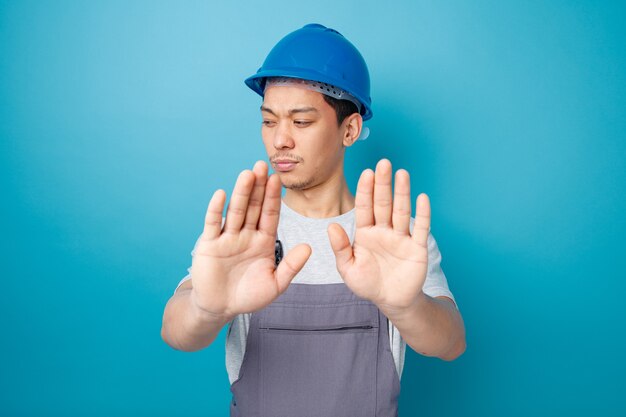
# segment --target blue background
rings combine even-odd
[[[466,322],[468,349],[462,357],[451,363],[421,356],[408,349],[402,382],[401,416],[480,416],[625,415],[625,234],[626,37],[624,3],[605,1],[355,1],[300,4],[279,1],[251,2],[29,2],[1,0],[0,5],[0,163],[2,259],[0,414],[10,416],[227,416],[230,393],[224,362],[225,328],[212,346],[195,354],[175,351],[160,339],[163,308],[190,264],[190,251],[201,229],[206,206],[215,188],[231,190],[238,173],[266,155],[260,139],[260,98],[244,86],[243,79],[257,70],[270,48],[285,34],[313,21],[338,29],[362,51],[371,71],[374,118],[368,123],[372,136],[348,150],[346,172],[353,191],[360,172],[385,157],[411,173],[413,199],[420,191],[430,195],[433,213],[432,230],[443,256],[442,265]]]

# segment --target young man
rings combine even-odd
[[[372,117],[367,66],[357,49],[338,32],[314,23],[289,34],[274,47],[258,72],[245,83],[262,96],[262,138],[275,173],[268,177],[268,165],[261,161],[239,175],[224,219],[222,215],[227,194],[217,189],[209,202],[204,229],[193,250],[190,274],[182,280],[164,310],[162,338],[175,349],[194,351],[210,345],[224,325],[228,324],[226,360],[233,398],[230,407],[231,416],[397,416],[405,344],[421,354],[452,361],[465,350],[465,327],[440,266],[441,255],[430,231],[430,207],[427,195],[418,195],[415,219],[411,217],[409,173],[402,169],[395,172],[395,190],[391,186],[392,165],[385,159],[361,174],[354,197],[348,188],[343,171],[345,149],[364,136],[363,121]],[[281,201],[281,184],[287,189]]]

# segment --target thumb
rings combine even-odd
[[[283,293],[297,273],[301,270],[311,254],[312,250],[308,244],[299,244],[290,250],[281,261],[275,271],[275,276],[278,286],[279,293]]]
[[[353,251],[348,237],[344,229],[340,225],[333,223],[329,225],[327,230],[332,248],[336,258],[337,269],[340,273],[353,263]]]

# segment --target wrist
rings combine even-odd
[[[196,288],[192,288],[189,296],[190,298],[190,305],[193,317],[195,321],[202,324],[211,323],[219,323],[220,325],[224,325],[232,320],[234,316],[230,315],[225,312],[220,314],[207,310],[198,304],[197,297],[197,293],[195,289]]]
[[[428,304],[430,297],[420,290],[414,298],[412,303],[407,306],[394,306],[382,304],[378,305],[379,308],[387,318],[393,321],[397,321],[412,317],[413,317],[417,314]]]

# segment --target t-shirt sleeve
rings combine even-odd
[[[187,269],[187,275],[180,280],[174,291],[174,294],[178,288],[186,281],[190,279],[191,279],[191,264]],[[196,248],[200,239],[201,235],[196,239],[196,241],[192,250],[191,253],[192,261],[195,254]],[[222,217],[222,228],[223,228],[225,221],[225,217]]]
[[[428,253],[428,261],[427,274],[423,288],[424,293],[431,297],[444,296],[448,297],[453,300],[458,310],[458,306],[454,297],[448,286],[447,279],[442,269],[441,264],[442,257],[435,239],[430,231],[427,239]],[[411,216],[410,225],[410,230],[412,234],[414,223],[414,218]]]

